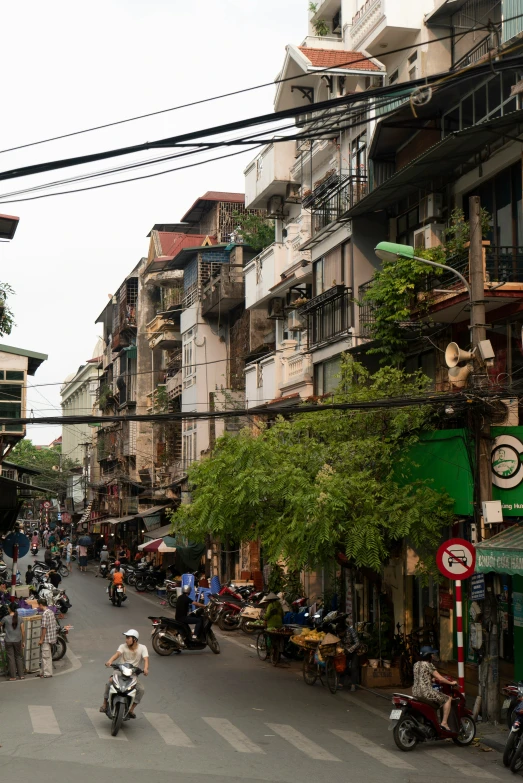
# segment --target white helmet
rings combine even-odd
[[[103,545],[102,548],[102,550],[107,550],[107,545]]]
[[[137,630],[133,629],[129,629],[128,631],[123,634],[123,635],[127,637],[129,636],[134,637],[137,641],[139,638],[139,633]]]

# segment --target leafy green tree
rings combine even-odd
[[[30,439],[23,439],[17,443],[7,460],[21,466],[38,470],[42,474],[34,477],[34,484],[58,495],[63,495],[67,487],[67,481],[72,469],[79,466],[77,462],[67,457],[61,457],[61,447],[57,446],[49,449],[37,449]]]
[[[11,286],[9,284],[0,282],[0,336],[8,335],[11,333],[14,322],[14,316],[13,312],[7,303],[7,298],[15,293]]]
[[[285,561],[290,570],[316,566],[341,551],[354,563],[378,571],[387,561],[394,543],[407,538],[427,564],[440,539],[442,530],[452,519],[452,500],[424,483],[407,483],[401,480],[408,463],[408,447],[418,441],[420,431],[430,426],[431,412],[427,405],[400,409],[387,407],[371,410],[348,411],[326,410],[321,412],[296,414],[289,420],[280,419],[257,435],[245,428],[237,437],[225,436],[219,439],[211,457],[193,465],[189,474],[192,490],[192,504],[181,506],[172,516],[176,531],[201,541],[209,533],[225,540],[260,540],[269,562]],[[333,397],[336,402],[370,401],[392,397],[421,395],[427,387],[428,379],[420,374],[408,376],[397,368],[384,367],[372,377],[362,365],[343,359],[339,388]]]
[[[275,234],[274,221],[267,218],[263,215],[255,213],[244,213],[234,212],[234,218],[235,224],[245,244],[247,244],[255,250],[260,252],[275,241]]]

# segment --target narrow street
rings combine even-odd
[[[148,782],[155,783],[168,775],[170,780],[210,778],[217,783],[228,781],[280,781],[290,783],[299,780],[331,781],[334,777],[347,781],[409,783],[474,779],[501,780],[509,776],[495,750],[487,753],[475,747],[460,749],[449,743],[428,745],[407,755],[398,751],[387,728],[388,702],[365,692],[331,694],[319,684],[307,688],[297,669],[260,663],[248,637],[220,637],[222,652],[218,657],[208,651],[161,658],[149,647],[151,658],[150,676],[144,681],[146,692],[136,720],[125,724],[117,739],[110,736],[110,721],[98,712],[108,671],[103,664],[123,641],[122,633],[130,627],[138,628],[142,642],[148,644],[150,632],[149,614],[169,611],[154,598],[139,595],[130,587],[128,602],[120,609],[111,606],[105,595],[105,584],[92,573],[80,574],[77,569],[64,582],[73,605],[66,619],[74,628],[69,637],[76,671],[66,662],[59,675],[47,682],[31,676],[25,682],[0,682],[0,693],[3,709],[0,756],[5,774],[42,781],[73,780],[82,783],[93,778],[93,767],[109,769],[112,781],[126,780],[130,771],[147,774]]]

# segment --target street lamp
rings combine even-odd
[[[449,266],[419,257],[414,254],[414,249],[412,246],[387,242],[381,242],[376,246],[375,251],[377,257],[384,261],[395,261],[399,258],[418,261],[424,264],[435,267],[440,268],[452,273],[462,281],[467,291],[470,301],[472,301],[470,285],[461,273]]]

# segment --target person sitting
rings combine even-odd
[[[109,588],[109,594],[112,599],[114,589],[118,587],[122,587],[124,592],[124,599],[125,597],[125,587],[123,579],[123,572],[120,566],[121,566],[120,561],[116,560],[113,568],[110,573],[111,582]]]
[[[25,576],[25,581],[26,585],[32,585],[34,574],[33,569],[31,565],[28,565]]]
[[[450,682],[437,671],[432,661],[432,656],[439,652],[428,646],[423,646],[420,651],[421,660],[416,663],[413,668],[414,680],[412,694],[415,698],[419,698],[429,702],[433,705],[435,710],[443,706],[443,711],[441,723],[441,727],[447,731],[451,731],[448,722],[452,701],[452,697],[441,692],[434,690],[433,685],[433,681],[444,683],[448,685],[458,685],[455,681]]]
[[[49,582],[53,585],[54,588],[58,588],[62,580],[62,578],[59,574],[55,569],[51,569],[48,573],[48,578]]]
[[[179,622],[189,625],[195,624],[194,637],[198,638],[200,632],[203,624],[203,617],[188,617],[192,610],[191,607],[192,604],[199,608],[204,606],[204,604],[193,602],[190,596],[191,588],[189,585],[185,585],[182,590],[182,594],[177,598],[175,612],[175,619]]]
[[[108,550],[107,545],[104,544],[100,552],[100,563],[108,563],[109,559],[109,554]]]

